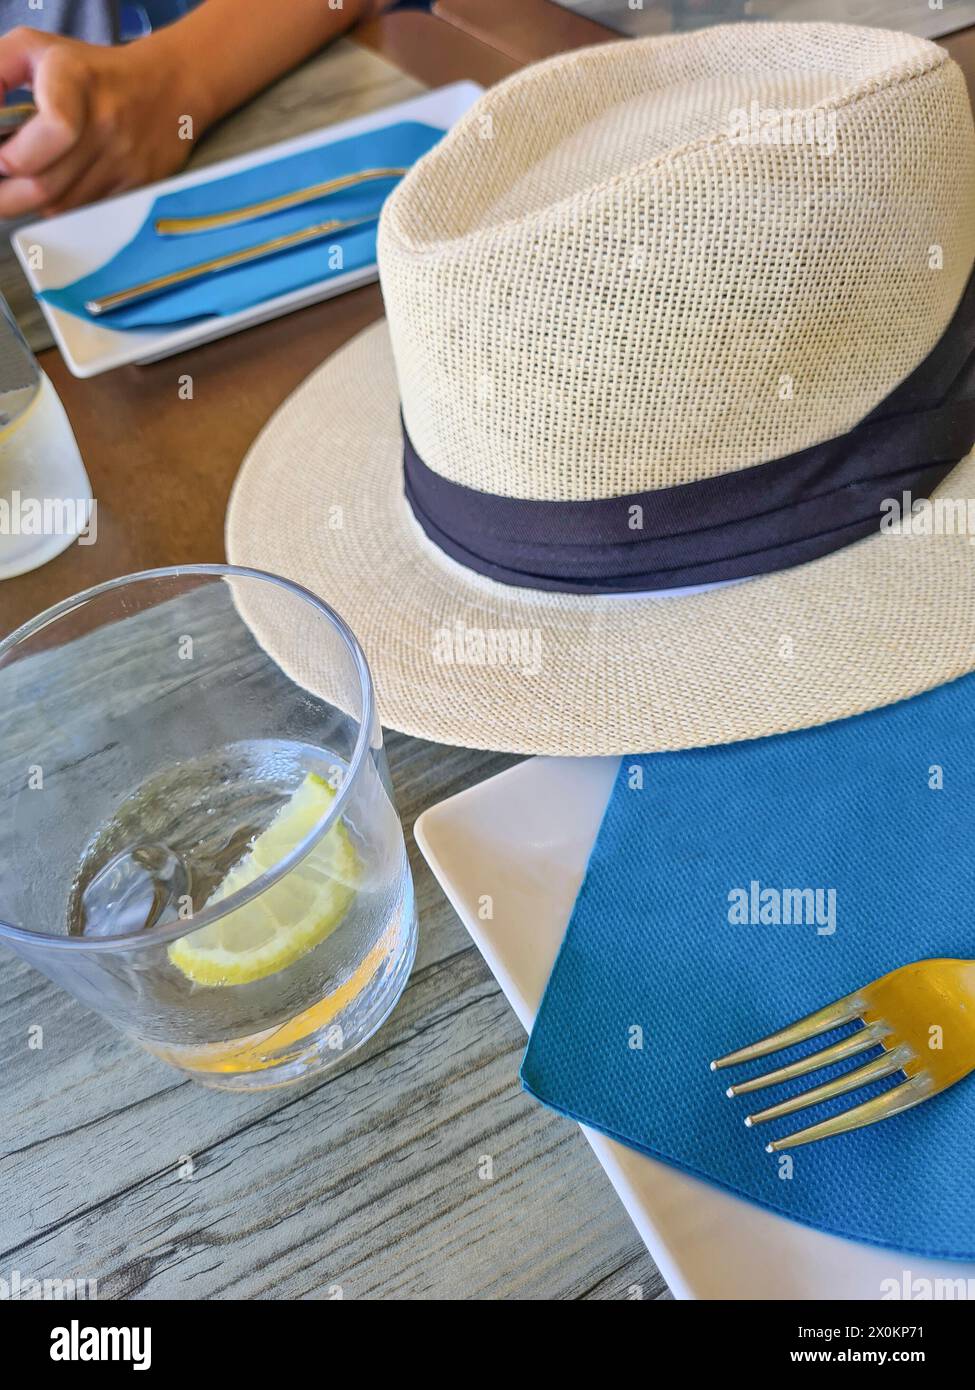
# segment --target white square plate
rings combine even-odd
[[[107,262],[136,234],[157,197],[283,157],[401,121],[415,120],[446,131],[473,103],[483,90],[476,82],[458,82],[398,104],[127,193],[60,216],[22,226],[11,234],[11,243],[34,293],[67,284]],[[237,312],[180,326],[123,331],[87,321],[40,301],[41,308],[64,358],[73,374],[84,379],[129,363],[146,363],[260,323],[376,280],[376,263],[301,288]]]
[[[619,764],[617,759],[534,758],[447,800],[423,813],[415,827],[417,843],[523,1025],[529,1032],[573,907]],[[975,1264],[933,1261],[839,1238],[805,1227],[629,1149],[583,1126],[583,1131],[672,1291],[679,1298],[724,1299],[875,1299],[892,1296],[887,1279],[903,1289],[910,1279],[975,1279]],[[493,898],[493,920],[482,920],[477,909],[486,892]]]

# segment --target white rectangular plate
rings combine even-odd
[[[534,758],[447,800],[423,813],[415,827],[417,843],[523,1025],[529,1032],[568,921],[618,768],[618,760]],[[911,1279],[975,1279],[975,1264],[931,1261],[828,1235],[791,1221],[581,1127],[673,1293],[680,1298],[723,1299],[877,1299],[889,1294],[883,1281]],[[493,898],[493,920],[482,920],[477,909],[488,884]]]
[[[11,234],[11,242],[33,292],[65,285],[103,265],[137,233],[157,196],[223,177],[263,163],[401,121],[416,120],[446,131],[473,103],[483,90],[476,82],[458,82],[397,104],[128,193],[60,216],[22,226]],[[82,319],[39,301],[54,338],[72,374],[83,379],[126,364],[149,362],[254,325],[358,287],[377,278],[376,263],[301,288],[240,311],[180,326],[123,331]]]

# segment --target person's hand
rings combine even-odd
[[[174,51],[149,37],[122,47],[103,47],[18,27],[0,38],[0,86],[3,92],[30,86],[38,112],[0,148],[0,218],[15,218],[31,212],[58,212],[152,181],[176,171],[187,159],[199,129],[188,131],[184,118],[189,115],[199,120]]]

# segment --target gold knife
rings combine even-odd
[[[86,301],[85,308],[90,315],[98,316],[140,300],[152,297],[210,274],[222,272],[296,246],[378,221],[378,211],[363,217],[349,220],[331,220],[275,237],[247,248],[206,260],[195,265],[159,276],[132,287]]]
[[[220,213],[194,215],[183,217],[162,217],[155,220],[154,227],[159,235],[185,235],[238,225],[243,222],[300,205],[373,179],[400,177],[407,172],[406,168],[388,167],[370,169],[339,177],[301,189]]]

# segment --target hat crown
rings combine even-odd
[[[708,479],[788,455],[851,429],[927,355],[951,319],[975,258],[975,136],[963,76],[941,48],[907,35],[840,25],[762,23],[600,46],[534,66],[486,93],[445,139],[413,169],[387,201],[380,224],[380,268],[405,422],[414,447],[427,466],[451,481],[502,496],[564,501],[615,497]]]

